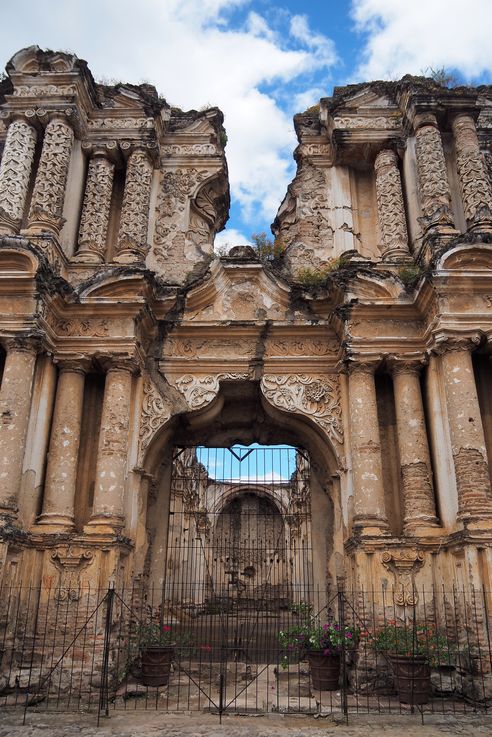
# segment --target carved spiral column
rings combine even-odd
[[[44,140],[33,192],[28,219],[28,228],[30,232],[51,231],[54,235],[58,235],[64,222],[62,217],[66,185],[74,136],[73,130],[63,117],[55,117],[48,124],[45,130]]]
[[[400,172],[398,166],[398,155],[392,150],[388,149],[380,152],[375,159],[376,190],[378,215],[382,239],[383,251],[382,256],[384,260],[409,260],[408,237]]]
[[[91,518],[86,528],[87,533],[102,526],[109,527],[113,530],[121,529],[124,525],[124,493],[126,478],[128,447],[128,433],[131,405],[132,378],[135,368],[133,363],[118,362],[109,367],[106,376],[97,460],[93,507]]]
[[[0,394],[0,515],[6,518],[15,517],[17,510],[17,503],[22,474],[22,470],[31,403],[33,380],[37,354],[37,344],[31,340],[13,339],[7,342],[7,352]]]
[[[88,263],[99,263],[104,261],[105,257],[107,233],[110,213],[114,173],[114,164],[107,157],[103,151],[96,150],[89,162],[82,212],[79,231],[77,261]]]
[[[37,136],[36,130],[23,119],[16,119],[9,125],[0,167],[0,235],[17,233],[21,226],[34,156]]]
[[[411,532],[412,528],[437,524],[430,456],[420,382],[421,364],[404,362],[400,363],[396,360],[392,367],[398,439],[402,480],[404,512],[404,532]]]
[[[491,187],[480,150],[475,123],[472,117],[466,114],[459,114],[454,119],[452,125],[455,139],[457,167],[460,179],[464,211],[468,227],[474,229],[492,229],[492,196]]]
[[[431,229],[442,234],[455,233],[451,204],[451,197],[441,136],[435,117],[431,115],[418,116],[415,123],[416,131],[416,152],[420,194],[423,217],[424,230]]]
[[[114,261],[120,263],[128,263],[144,261],[148,248],[147,237],[149,211],[153,166],[148,154],[144,151],[137,149],[130,154],[127,165],[125,185],[116,251]]]
[[[350,436],[351,434],[354,495],[354,526],[366,528],[369,533],[376,527],[377,531],[386,530],[388,526],[385,505],[379,427],[374,376],[375,364],[352,364],[349,369]]]
[[[60,366],[52,424],[42,513],[37,524],[54,526],[59,530],[71,530],[74,526],[74,503],[84,392],[86,366],[80,363],[64,362]]]
[[[492,494],[484,433],[472,362],[471,350],[475,344],[472,339],[449,341],[440,348],[443,371],[453,459],[455,469],[458,494],[458,518],[465,521],[478,521],[485,518],[492,518]]]

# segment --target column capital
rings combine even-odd
[[[346,364],[348,375],[359,374],[365,374],[373,376],[381,363],[381,358],[367,358],[362,357],[358,358],[350,358]]]
[[[415,132],[422,128],[427,126],[431,126],[439,130],[437,119],[434,113],[430,112],[425,112],[423,113],[418,113],[414,116],[413,123],[413,128]]]
[[[415,357],[410,357],[394,355],[388,357],[387,364],[391,374],[394,376],[398,374],[415,374],[419,375],[427,362],[427,358],[425,356]]]
[[[476,332],[475,334],[458,336],[449,336],[442,338],[437,338],[429,351],[437,355],[441,355],[453,352],[472,352],[481,342],[482,336]]]
[[[141,368],[139,363],[136,358],[129,356],[98,356],[98,361],[105,372],[107,374],[114,372],[128,372],[133,375],[139,375]]]
[[[113,140],[101,141],[84,140],[81,144],[81,148],[88,158],[105,158],[114,164],[121,160],[120,151],[117,141],[114,138]]]
[[[25,352],[37,355],[42,349],[42,341],[40,337],[36,336],[13,336],[4,339],[3,344],[7,353],[14,352]]]
[[[386,148],[378,152],[375,158],[374,163],[374,167],[377,172],[384,168],[389,167],[398,166],[399,159],[398,155],[394,150],[390,148]]]
[[[92,364],[91,359],[86,357],[59,357],[55,356],[53,360],[60,373],[77,373],[85,375],[90,371]]]

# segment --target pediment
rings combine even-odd
[[[395,104],[388,96],[379,94],[373,90],[369,86],[349,97],[345,99],[343,104],[337,110],[337,114],[343,111],[361,111],[365,109],[370,110],[386,110],[397,107]]]
[[[140,96],[137,91],[123,86],[118,87],[112,99],[115,108],[122,109],[128,111],[134,110],[140,112],[143,110],[143,104]]]
[[[184,318],[193,320],[252,321],[272,319],[277,320],[287,319],[290,292],[289,288],[271,274],[258,262],[241,263],[216,261],[212,267],[210,278],[188,294]]]
[[[395,280],[382,280],[362,274],[358,274],[356,278],[350,284],[350,296],[365,300],[388,300],[392,301],[399,296],[402,291],[402,286]]]
[[[192,122],[190,125],[189,125],[184,128],[180,129],[179,133],[193,134],[202,135],[206,134],[207,135],[214,133],[213,127],[209,121],[206,117],[202,117]]]
[[[479,244],[481,245],[461,246],[451,250],[441,258],[438,268],[446,270],[481,270],[488,271],[492,269],[492,246]]]
[[[77,59],[76,55],[59,52],[43,51],[38,45],[33,45],[19,51],[11,58],[6,67],[8,72],[14,72],[20,74],[34,74],[48,71],[61,73],[73,71],[76,67]]]
[[[5,275],[12,274],[35,276],[38,266],[38,259],[31,253],[14,249],[2,248],[0,251],[0,273]]]
[[[103,281],[82,285],[80,289],[80,296],[85,300],[100,299],[133,301],[141,301],[148,294],[148,286],[146,281],[139,275],[124,276],[118,275],[109,278]]]

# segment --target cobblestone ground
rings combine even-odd
[[[208,714],[176,715],[157,713],[133,714],[129,713],[117,714],[101,719],[100,727],[96,727],[96,716],[84,714],[64,714],[28,713],[26,725],[22,727],[22,712],[0,713],[0,737],[68,737],[75,735],[82,737],[319,737],[365,737],[369,734],[382,734],[386,737],[438,737],[443,734],[462,735],[466,737],[492,737],[492,716],[467,716],[427,715],[423,726],[419,716],[353,716],[347,725],[339,719],[298,716],[265,715],[257,717],[225,715],[220,725],[217,716]]]

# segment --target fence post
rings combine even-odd
[[[347,687],[346,651],[345,630],[345,596],[343,588],[339,587],[337,595],[338,597],[338,602],[339,624],[342,637],[342,645],[341,662],[342,670],[341,677],[342,681],[341,690],[341,699],[342,713],[344,714],[346,723],[348,724],[348,710]]]
[[[114,585],[110,585],[105,596],[106,602],[106,612],[104,638],[103,657],[100,691],[97,726],[99,726],[101,713],[102,709],[105,708],[105,716],[109,717],[109,666],[110,644],[111,634],[112,614],[115,592]]]

